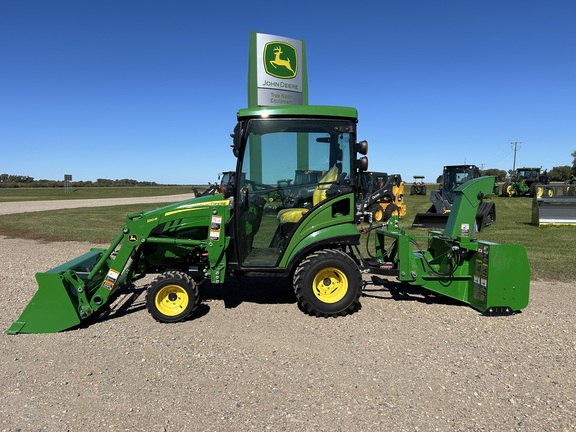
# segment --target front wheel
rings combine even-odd
[[[346,315],[353,312],[359,308],[359,301],[362,289],[362,278],[358,266],[352,258],[340,250],[327,249],[314,252],[302,261],[295,272],[293,282],[296,295],[300,307],[306,312],[312,315],[324,317],[333,317]]]
[[[368,212],[372,215],[372,222],[378,222],[378,223],[382,221],[384,216],[384,211],[381,205],[377,203],[375,203],[368,208]]]
[[[199,304],[199,292],[198,287],[194,280],[186,273],[178,271],[168,271],[159,275],[150,285],[146,294],[146,303],[148,311],[158,322],[171,323],[182,321],[192,314]]]

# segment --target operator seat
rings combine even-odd
[[[339,168],[335,164],[332,168],[325,172],[323,176],[320,178],[319,183],[315,190],[314,190],[312,198],[313,206],[315,206],[327,198],[327,191],[334,182],[336,182],[339,176]],[[287,209],[279,210],[277,217],[281,225],[282,224],[290,223],[294,224],[299,222],[303,215],[307,213],[309,209],[303,208],[291,208]]]

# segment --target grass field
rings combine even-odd
[[[479,232],[477,238],[498,243],[516,243],[524,245],[527,251],[533,279],[541,279],[571,282],[576,280],[576,255],[573,250],[576,237],[576,226],[540,227],[531,225],[531,199],[527,197],[510,198],[492,197],[496,205],[497,223]],[[106,244],[112,241],[124,225],[126,214],[160,207],[162,204],[139,204],[133,205],[93,208],[82,208],[0,216],[0,235],[11,237],[55,241],[87,241],[93,243]],[[407,215],[401,221],[401,226],[407,228],[410,233],[426,236],[427,230],[410,228],[416,212],[425,212],[430,206],[429,196],[414,196],[406,195]],[[143,196],[131,194],[138,193],[130,188],[116,188],[115,193],[126,193],[118,196]],[[176,194],[178,189],[170,188],[163,194]],[[38,191],[34,199],[49,199]],[[92,198],[105,197],[101,195]]]
[[[66,194],[64,188],[0,188],[0,202],[26,201],[49,200],[62,200],[85,199],[108,198],[140,197],[170,195],[188,193],[192,192],[191,186],[156,186],[152,187],[94,187],[72,188],[70,192]]]

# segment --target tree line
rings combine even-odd
[[[49,180],[45,179],[35,180],[34,177],[22,175],[0,174],[0,188],[52,188],[65,187],[68,183],[63,180]],[[76,188],[83,187],[124,187],[147,186],[161,186],[155,182],[145,181],[139,181],[131,179],[118,179],[114,180],[108,179],[98,179],[95,181],[74,181],[72,185]]]

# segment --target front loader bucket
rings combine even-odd
[[[69,262],[45,272],[36,274],[36,279],[38,283],[38,290],[24,310],[18,320],[14,322],[6,332],[7,334],[30,333],[52,333],[62,331],[77,326],[81,321],[80,307],[82,302],[79,298],[79,293],[85,290],[84,281],[93,267],[102,257],[104,250],[100,249],[92,249],[91,251]],[[90,282],[95,286],[101,282],[103,278],[97,277]]]
[[[445,229],[451,212],[439,213],[428,212],[428,213],[417,213],[412,225],[413,228],[430,228]],[[476,230],[480,231],[484,228],[495,223],[496,215],[494,203],[481,202],[476,215]]]
[[[449,217],[449,213],[417,213],[412,225],[413,228],[443,228],[445,227]]]
[[[572,196],[563,196],[559,195],[554,197],[534,197],[532,208],[532,223],[535,225],[576,225],[576,197]]]

